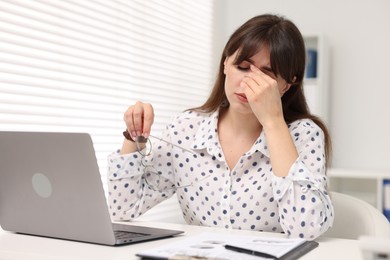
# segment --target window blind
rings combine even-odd
[[[103,182],[106,183],[107,155],[120,147],[123,139],[121,134],[125,127],[123,120],[124,111],[138,100],[152,103],[155,110],[155,122],[151,132],[159,135],[172,116],[185,109],[200,105],[208,95],[212,80],[212,59],[213,1],[206,0],[197,1],[185,0],[151,0],[147,1],[135,0],[54,0],[0,0],[0,130],[82,132],[91,133]]]

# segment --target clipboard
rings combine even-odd
[[[291,260],[298,259],[302,256],[319,246],[319,243],[315,241],[306,241],[306,242],[302,244],[299,246],[278,259],[281,260]]]
[[[289,251],[285,254],[281,256],[278,257],[267,253],[265,253],[260,250],[251,250],[234,246],[229,244],[225,245],[225,249],[231,250],[242,253],[256,256],[269,259],[282,260],[293,260],[298,259],[315,248],[318,247],[319,243],[315,241],[306,241]]]

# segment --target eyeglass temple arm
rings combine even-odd
[[[171,145],[183,150],[184,150],[193,154],[194,154],[194,152],[190,150],[185,148],[178,145],[176,145],[170,142],[158,137],[151,135],[149,135],[149,136],[164,142]],[[144,138],[140,141],[138,142],[143,142],[143,140],[145,140],[144,142],[146,142],[147,138],[140,136],[140,137]]]

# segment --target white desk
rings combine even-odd
[[[3,260],[50,260],[63,260],[68,259],[77,260],[81,259],[108,260],[124,260],[139,259],[134,255],[138,252],[154,247],[179,240],[191,235],[198,234],[202,232],[216,232],[234,234],[276,237],[284,236],[281,234],[249,231],[231,230],[166,223],[159,223],[141,222],[140,225],[184,230],[185,234],[176,237],[130,245],[116,247],[97,245],[85,243],[23,235],[7,232],[0,229],[0,259]],[[357,240],[352,240],[329,238],[320,238],[315,241],[319,242],[319,246],[301,258],[302,260],[341,259],[346,259],[363,260]]]

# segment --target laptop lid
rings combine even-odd
[[[32,132],[0,132],[0,225],[5,230],[29,234],[88,242],[101,244],[114,245],[119,241],[115,238],[102,183],[91,138],[87,133],[54,133]],[[144,236],[120,241],[126,243],[130,243],[170,236],[181,233],[181,231],[122,225],[129,231],[133,229]],[[117,224],[114,229],[119,229]]]

